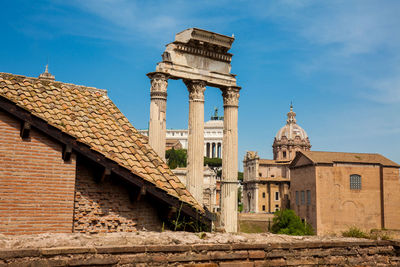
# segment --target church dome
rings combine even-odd
[[[296,121],[296,114],[293,110],[293,106],[291,104],[289,113],[287,113],[287,121],[286,125],[279,130],[276,135],[274,140],[273,147],[274,160],[281,160],[285,161],[292,160],[295,156],[296,152],[301,150],[306,151],[310,150],[311,146],[308,136],[304,129],[299,126]]]
[[[297,137],[296,136],[300,137],[301,140],[304,140],[308,138],[308,136],[304,129],[299,126],[296,122],[296,114],[293,110],[293,106],[291,104],[290,111],[287,115],[288,117],[286,125],[281,128],[277,133],[275,137],[276,140],[282,140],[283,137],[285,137],[289,140],[293,140]]]

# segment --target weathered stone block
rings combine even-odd
[[[255,263],[247,261],[242,261],[240,262],[220,262],[219,265],[221,267],[253,267]]]
[[[249,259],[264,259],[266,254],[265,251],[261,250],[253,250],[255,251],[250,250],[248,251],[249,255]]]

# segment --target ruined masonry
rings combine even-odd
[[[237,196],[238,144],[237,125],[239,92],[241,88],[237,86],[235,75],[230,73],[232,54],[228,53],[235,38],[195,28],[190,28],[175,35],[175,41],[167,45],[162,57],[162,62],[158,63],[155,72],[147,74],[151,81],[151,96],[149,130],[149,143],[160,157],[164,158],[165,149],[167,88],[169,79],[182,79],[189,92],[189,107],[188,136],[187,188],[200,203],[202,202],[203,165],[204,143],[204,92],[207,86],[218,87],[222,92],[224,107],[224,120],[222,180],[221,185],[222,198],[221,207],[221,223],[227,232],[237,232]]]

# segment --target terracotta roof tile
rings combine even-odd
[[[109,98],[104,90],[53,81],[48,81],[0,72],[0,95],[8,99],[24,109],[41,118],[51,125],[74,137],[78,141],[87,145],[92,149],[101,153],[108,158],[128,169],[134,174],[152,183],[167,193],[192,206],[199,211],[204,211],[185,187],[149,145],[147,140],[130,124],[128,119],[124,116]]]
[[[381,164],[385,166],[400,167],[400,165],[394,162],[379,154],[363,153],[356,153],[336,152],[314,151],[301,151],[305,156],[315,163],[360,163],[377,164]]]

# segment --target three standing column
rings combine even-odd
[[[238,104],[240,87],[227,87],[221,89],[223,98],[224,108],[224,124],[223,145],[224,147],[222,155],[222,170],[221,193],[221,220],[226,232],[237,232],[238,228],[238,217],[237,213],[238,203],[238,199],[237,195],[238,191],[238,182],[237,178],[238,172]]]
[[[184,80],[185,83],[189,92],[189,110],[188,133],[187,171],[187,187],[188,189],[199,203],[203,203],[203,184],[204,144],[204,92],[206,88],[206,82],[199,80]]]
[[[168,75],[163,73],[154,72],[147,75],[151,80],[151,93],[150,91],[151,98],[150,109],[149,132],[149,144],[157,153],[161,158],[165,160],[166,133],[166,103],[167,97]]]

